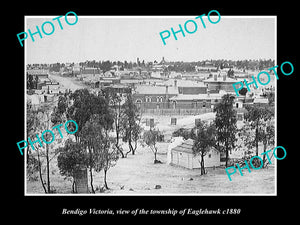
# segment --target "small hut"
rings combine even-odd
[[[200,156],[198,155],[195,156],[192,149],[194,144],[194,140],[190,139],[188,139],[179,145],[171,149],[171,165],[176,165],[190,169],[193,169],[200,168]],[[213,148],[204,156],[204,166],[207,167],[212,167],[219,166],[221,165],[220,158],[220,153]]]

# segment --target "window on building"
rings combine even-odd
[[[192,108],[197,108],[197,101],[193,101],[192,104]]]
[[[211,158],[211,154],[209,154],[208,157]]]
[[[174,101],[172,102],[173,108],[174,109],[176,109],[176,101]]]

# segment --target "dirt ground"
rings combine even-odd
[[[197,169],[191,170],[179,167],[173,166],[167,164],[167,150],[172,132],[182,127],[187,128],[193,127],[195,122],[195,118],[199,118],[203,120],[209,121],[213,120],[215,113],[207,113],[202,115],[192,116],[182,116],[177,118],[177,125],[174,126],[170,124],[170,117],[153,117],[157,128],[164,133],[166,142],[158,144],[159,148],[158,160],[162,161],[162,164],[154,164],[154,155],[148,147],[143,147],[139,145],[135,156],[130,154],[127,158],[120,158],[115,166],[110,169],[107,174],[107,180],[109,189],[100,194],[100,188],[103,187],[103,170],[99,173],[94,173],[94,189],[96,189],[96,194],[113,195],[173,195],[177,194],[182,195],[229,195],[242,194],[251,195],[255,194],[260,195],[275,195],[276,189],[275,168],[271,167],[267,169],[253,170],[250,174],[247,170],[243,170],[245,176],[241,176],[238,171],[232,177],[232,181],[229,180],[224,167],[213,168],[209,169],[206,175],[200,176],[200,171]],[[71,181],[60,175],[55,157],[50,164],[50,175],[51,185],[57,194],[71,194]],[[62,77],[53,75],[51,78],[57,80],[60,84],[73,90],[83,87],[82,83]],[[42,186],[39,180],[34,181],[26,181],[26,194],[44,194]],[[124,151],[127,151],[127,147],[124,143]]]
[[[158,158],[163,164],[153,164],[154,156],[149,148],[140,146],[135,155],[130,155],[126,158],[120,158],[115,167],[113,167],[108,171],[107,178],[109,189],[101,194],[98,188],[103,186],[103,170],[99,173],[94,173],[94,188],[97,189],[96,194],[125,195],[170,195],[177,194],[182,195],[189,194],[187,195],[209,194],[213,195],[258,194],[275,195],[275,170],[273,166],[266,169],[252,170],[250,174],[247,170],[243,170],[245,176],[241,176],[238,171],[231,177],[233,181],[229,181],[228,177],[223,166],[215,169],[210,168],[206,175],[200,176],[200,171],[197,169],[191,170],[166,164],[167,160],[167,149],[168,143],[159,143],[159,153]],[[56,194],[71,194],[71,182],[65,179],[60,174],[56,165],[56,161],[52,161],[51,169],[52,173],[50,177],[52,186],[56,189]],[[44,194],[42,187],[39,181],[27,181],[27,194]]]

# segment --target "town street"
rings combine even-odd
[[[72,89],[70,90],[74,91],[78,89],[84,88],[85,86],[83,84],[75,83],[74,78],[66,77],[65,77],[58,75],[50,73],[49,72],[49,77],[51,80],[55,80],[55,81],[59,82],[59,84],[63,87],[67,89]]]

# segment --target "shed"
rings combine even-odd
[[[171,165],[176,165],[190,169],[193,169],[200,168],[200,158],[202,157],[198,156],[200,155],[194,156],[192,148],[195,140],[189,139],[179,145],[171,149]],[[204,166],[207,167],[221,166],[220,157],[220,153],[213,148],[204,156]]]

